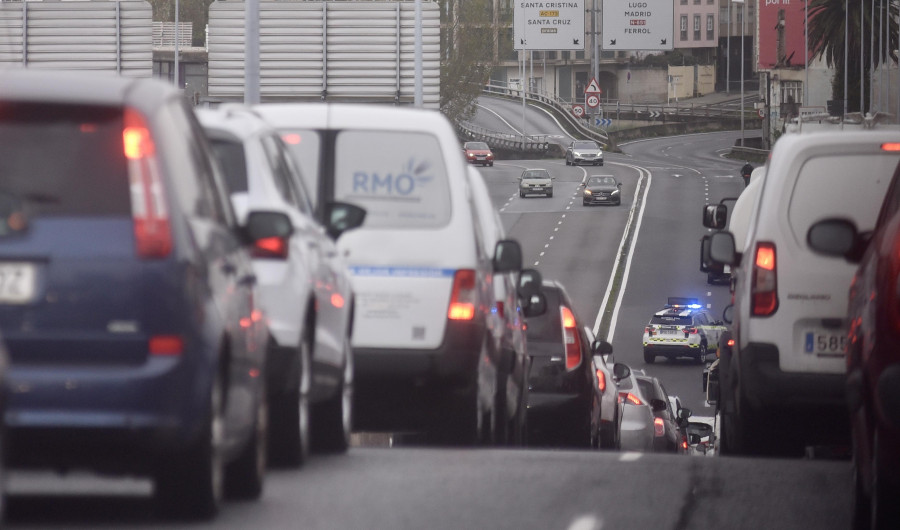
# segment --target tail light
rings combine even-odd
[[[161,172],[161,167],[155,151],[155,146],[144,118],[139,112],[127,108],[124,113],[123,146],[128,166],[131,203],[137,254],[142,258],[158,259],[167,257],[172,251],[172,237],[168,212]]]
[[[167,356],[177,356],[182,354],[183,350],[183,339],[178,335],[153,335],[148,342],[148,350],[150,355]]]
[[[596,374],[598,381],[598,387],[601,393],[605,392],[606,386],[607,385],[606,380],[605,373],[601,370],[596,370]]]
[[[751,280],[751,314],[755,316],[771,316],[777,309],[778,304],[777,293],[777,275],[775,247],[773,243],[765,242],[759,242],[756,249]]]
[[[287,259],[289,245],[286,239],[279,237],[270,237],[260,239],[255,242],[251,251],[251,255],[255,258],[274,259]]]
[[[475,283],[475,271],[470,269],[459,269],[455,274],[448,314],[449,320],[473,320],[475,313],[475,304],[476,300]]]
[[[686,335],[691,334],[696,334],[699,332],[698,328],[692,327],[686,327],[685,329],[684,327],[684,332]]]
[[[570,371],[577,367],[581,362],[581,343],[577,328],[577,323],[573,313],[567,306],[560,306],[560,311],[563,330],[563,340],[566,352],[566,369]]]
[[[629,392],[620,392],[618,396],[618,402],[638,406],[643,405],[643,403],[638,397],[633,394]]]
[[[685,451],[686,450],[689,448],[689,444],[687,440],[683,436],[682,441],[682,447]]]
[[[660,437],[664,436],[665,432],[665,425],[663,419],[658,417],[654,419],[654,437]]]
[[[654,332],[654,328],[652,326],[649,326],[645,327],[645,333],[649,334],[647,335],[651,337],[652,337]]]
[[[735,343],[734,339],[732,338],[733,339],[728,339],[727,343],[726,343],[728,347],[733,347]]]

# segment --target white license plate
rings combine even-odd
[[[34,297],[36,282],[36,268],[34,264],[25,262],[0,262],[0,303],[12,304],[29,302]]]
[[[844,330],[829,330],[815,329],[813,330],[807,330],[804,334],[804,352],[808,354],[821,355],[845,355],[847,347],[847,332]]]
[[[678,331],[676,330],[662,329],[661,331],[660,329],[660,334],[665,335],[674,335],[678,334]]]

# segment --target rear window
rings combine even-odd
[[[545,342],[551,342],[562,341],[562,336],[561,319],[559,307],[560,303],[559,295],[555,290],[547,289],[542,290],[547,302],[547,309],[542,315],[526,318],[527,330],[527,339]]]
[[[247,192],[249,188],[245,155],[243,144],[239,142],[228,141],[219,139],[211,139],[210,143],[224,175],[229,194],[230,193]]]
[[[857,155],[824,156],[809,159],[800,169],[791,198],[789,208],[789,221],[793,232],[798,241],[805,241],[810,226],[826,217],[844,218],[853,220],[861,233],[873,229],[879,212],[878,206],[882,203],[898,161],[897,154],[874,155]]]
[[[0,192],[12,194],[24,203],[32,216],[91,216],[130,215],[130,198],[127,166],[123,145],[123,113],[121,108],[75,105],[16,103],[0,103]]]
[[[650,322],[651,324],[666,325],[692,325],[692,320],[691,316],[653,316]]]
[[[643,379],[638,378],[637,381],[639,389],[643,397],[647,400],[657,398],[656,391],[655,387],[651,381]]]
[[[439,228],[449,223],[451,211],[448,178],[440,144],[437,138],[429,134],[392,131],[342,131],[337,137],[335,163],[335,199],[350,202],[365,208],[367,212],[364,227],[377,228]]]

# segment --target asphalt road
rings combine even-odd
[[[850,523],[850,465],[847,461],[716,458],[588,451],[353,447],[346,456],[315,456],[300,470],[273,470],[267,477],[266,491],[259,502],[226,504],[216,521],[203,525],[176,525],[172,527],[343,529],[491,528],[592,530],[626,528],[785,528],[847,528]],[[602,305],[627,220],[639,227],[630,260],[624,256],[629,272],[611,334],[616,358],[656,376],[699,415],[705,415],[700,388],[701,366],[690,362],[660,362],[644,367],[640,344],[643,326],[668,296],[697,296],[717,314],[728,300],[727,286],[707,286],[705,275],[698,271],[701,205],[740,192],[739,165],[718,155],[739,132],[654,140],[626,145],[623,154],[607,154],[605,167],[566,167],[562,160],[500,161],[482,171],[509,234],[522,242],[527,265],[536,267],[548,278],[557,278],[567,286],[581,319],[592,328]],[[78,528],[156,526],[167,524],[156,517],[149,500],[150,482],[75,475],[60,478],[49,474],[13,473],[7,486],[11,494],[9,527]],[[623,205],[582,207],[577,187],[585,174],[613,174],[623,182]],[[524,167],[546,167],[556,176],[553,198],[518,198],[514,180]],[[639,181],[645,182],[646,200],[635,195]]]

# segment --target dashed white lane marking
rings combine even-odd
[[[643,453],[630,451],[631,452],[624,452],[619,458],[619,462],[633,462],[639,460],[643,455]]]
[[[567,530],[601,530],[603,527],[603,523],[601,519],[593,515],[583,515],[578,517],[568,526]]]
[[[536,267],[539,265],[539,261],[535,261],[534,264],[535,268]]]
[[[548,239],[553,240],[555,236],[550,236],[550,238]]]
[[[542,257],[545,255],[545,252],[541,251],[539,255]]]
[[[549,247],[549,243],[547,244],[546,245],[545,243],[544,248],[548,248]]]
[[[558,232],[559,228],[557,226],[555,229],[554,227],[554,232]]]

